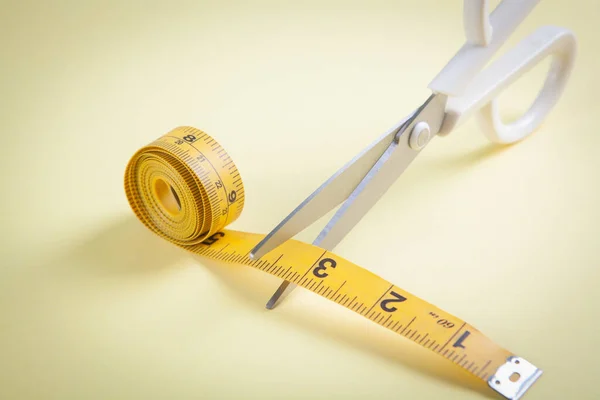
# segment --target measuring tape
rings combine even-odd
[[[125,172],[125,189],[128,200],[137,217],[152,231],[186,250],[216,260],[247,265],[292,282],[341,305],[453,362],[489,384],[495,390],[510,399],[518,399],[542,373],[538,368],[494,343],[471,325],[349,261],[337,255],[312,245],[293,240],[288,241],[258,260],[249,259],[249,252],[265,235],[223,229],[236,220],[242,212],[245,196],[241,177],[232,159],[214,139],[202,131],[191,127],[179,127],[139,150],[130,161]]]

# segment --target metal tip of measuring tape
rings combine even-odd
[[[543,373],[543,371],[524,359],[516,356],[510,356],[504,364],[499,367],[494,374],[488,380],[488,385],[494,390],[509,400],[519,400]]]

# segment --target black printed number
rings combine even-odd
[[[464,344],[464,342],[470,335],[470,331],[466,330],[456,341],[453,345],[453,347],[460,348],[466,348]]]
[[[455,324],[445,319],[439,319],[437,322],[437,324],[449,329],[449,328],[453,328],[455,325]]]
[[[388,306],[392,303],[398,303],[406,301],[406,298],[399,294],[391,290],[390,295],[394,297],[393,298],[385,299],[381,301],[380,305],[383,310],[387,312],[393,312],[397,310],[398,309],[394,306]]]
[[[320,278],[324,278],[330,275],[326,272],[324,272],[328,267],[333,268],[335,268],[337,264],[336,261],[330,258],[323,258],[318,264],[318,266],[313,269],[313,273],[316,277]]]
[[[216,233],[212,235],[204,241],[201,243],[209,246],[213,244],[219,240],[219,238],[223,237],[226,235],[222,232],[216,232]]]
[[[228,199],[230,203],[234,203],[235,202],[237,198],[237,194],[235,190],[232,190],[229,195],[228,198]]]
[[[215,184],[217,189],[219,189],[223,187],[223,185],[221,181],[216,181]]]
[[[195,142],[197,139],[194,135],[187,135],[182,138],[186,141],[186,142],[191,143]]]

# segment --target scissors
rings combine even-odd
[[[485,69],[486,64],[537,4],[540,0],[504,0],[489,14],[489,0],[463,0],[463,19],[466,42],[427,87],[433,92],[424,103],[351,160],[314,191],[251,250],[250,257],[256,259],[293,237],[337,206],[343,203],[312,244],[330,251],[346,236],[436,135],[446,136],[472,114],[477,114],[483,133],[493,142],[506,144],[517,142],[535,131],[557,102],[563,91],[572,70],[576,54],[576,38],[572,32],[564,28],[549,26],[541,27]],[[502,121],[495,98],[507,87],[550,54],[552,61],[544,83],[532,105],[517,121],[507,124]],[[268,302],[266,308],[271,309],[296,286],[285,280]]]

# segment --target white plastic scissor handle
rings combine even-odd
[[[500,143],[511,143],[523,139],[537,128],[556,103],[562,93],[573,66],[576,53],[576,39],[572,32],[561,27],[545,26],[540,28],[487,68],[482,70],[496,52],[540,0],[503,0],[492,13],[488,14],[488,0],[464,0],[464,22],[467,41],[451,60],[428,86],[432,91],[448,95],[448,100],[444,122],[439,134],[446,135],[475,111],[479,111],[479,121],[484,133],[490,140]],[[553,59],[543,86],[530,108],[516,121],[506,125],[501,119],[495,99],[505,88],[549,55],[553,55]]]

